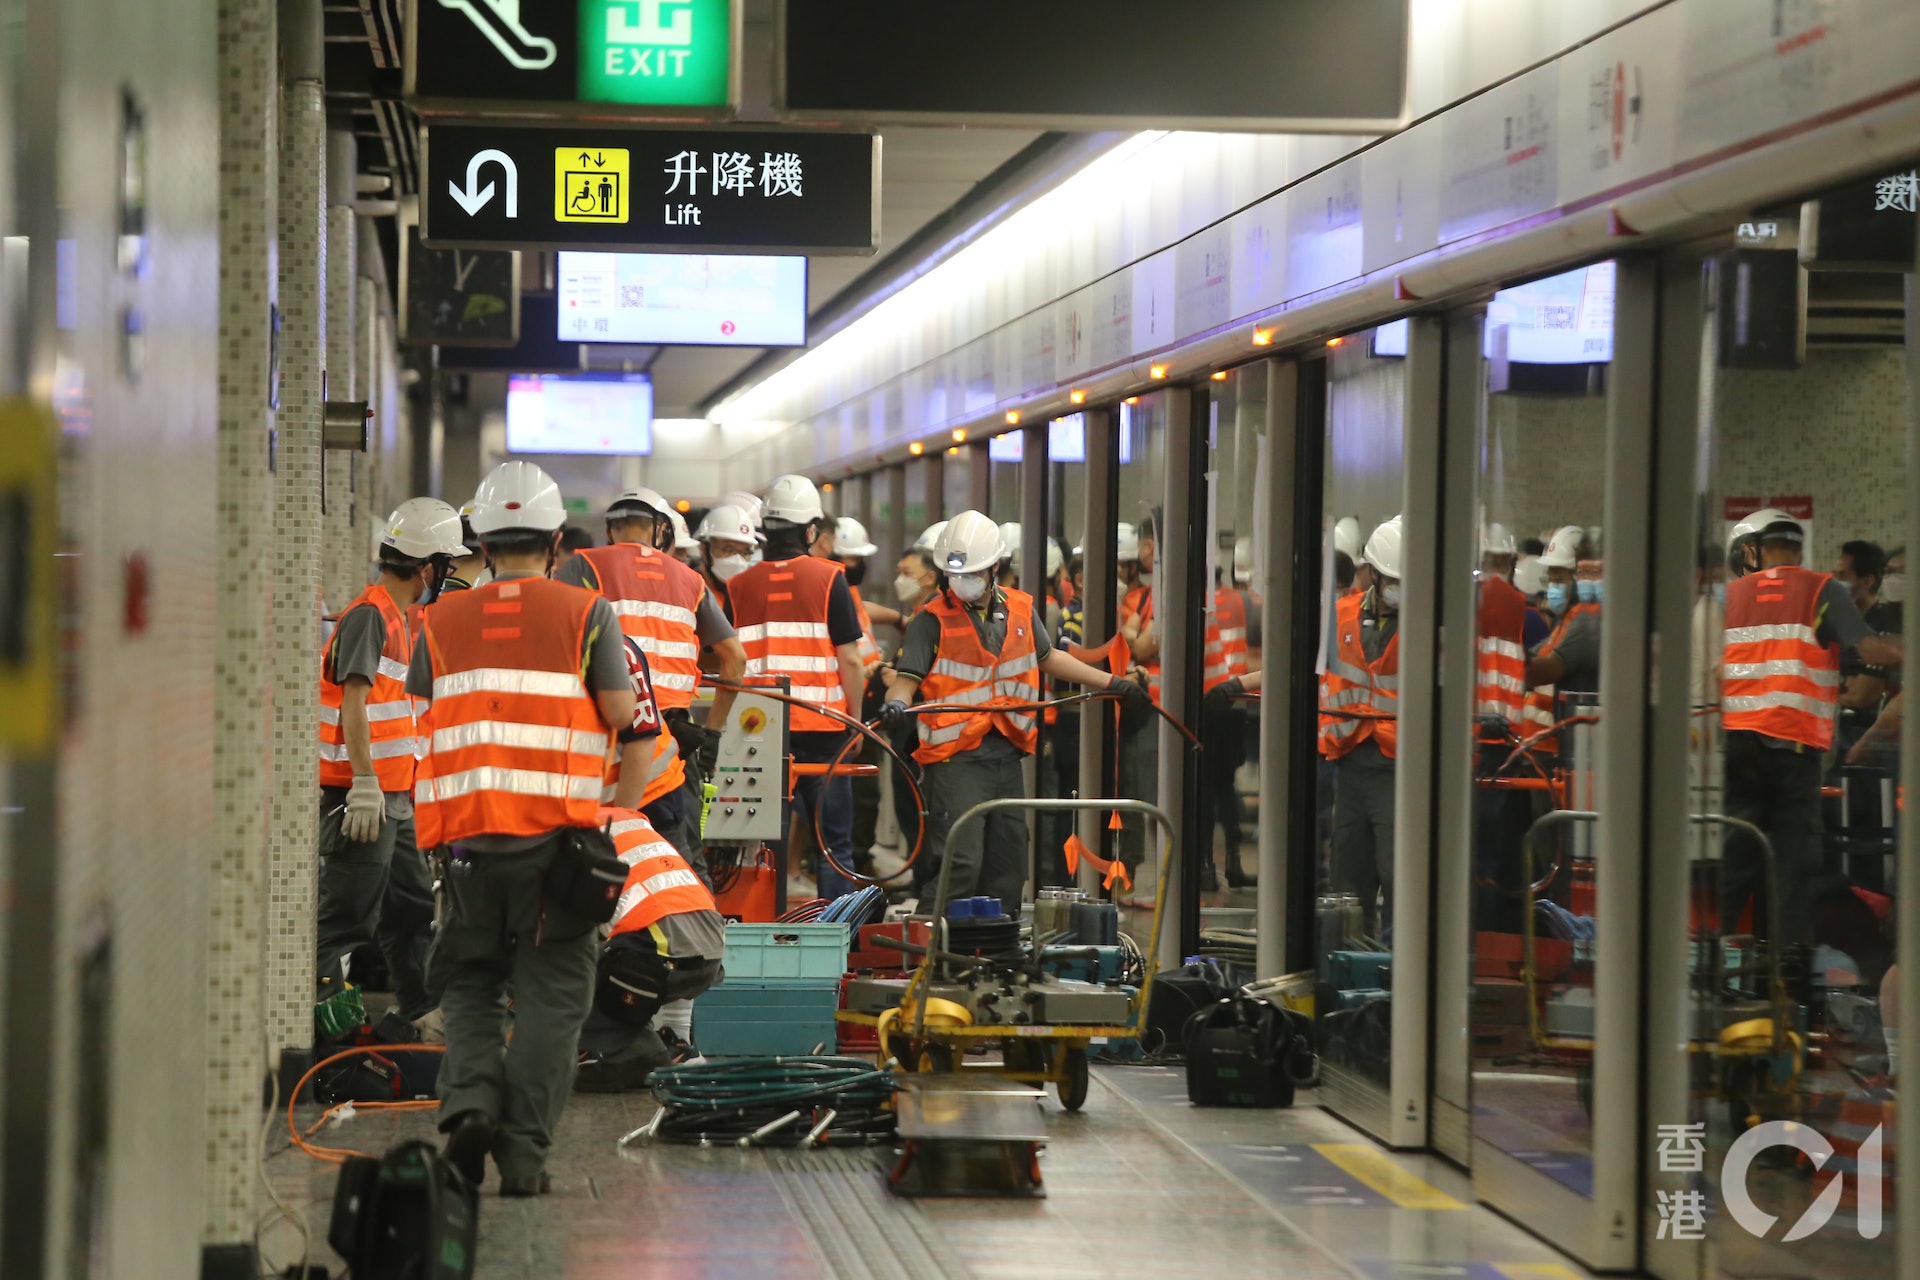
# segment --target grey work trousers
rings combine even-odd
[[[1395,815],[1395,763],[1364,745],[1337,761],[1333,816],[1332,879],[1335,890],[1354,893],[1360,899],[1369,932],[1378,938],[1384,934],[1383,922],[1391,919]],[[1376,910],[1376,897],[1385,904]]]
[[[927,849],[942,858],[953,858],[947,896],[949,901],[975,896],[999,897],[1007,914],[1017,916],[1028,874],[1029,840],[1025,814],[1014,810],[991,812],[966,824],[956,841],[951,836],[954,821],[973,806],[985,800],[1023,797],[1025,790],[1021,756],[1009,754],[983,755],[970,751],[926,767],[921,785],[926,800]]]
[[[547,899],[543,880],[560,844],[558,835],[531,849],[512,853],[454,852],[445,880],[445,911],[429,960],[431,978],[442,991],[446,1052],[438,1083],[441,1130],[450,1130],[464,1113],[478,1111],[495,1119],[500,1131],[492,1153],[503,1179],[533,1180],[543,1171],[552,1137],[572,1087],[580,1034],[593,998],[599,940],[597,924]],[[507,1036],[508,990],[513,996],[512,1037]]]
[[[611,1017],[596,1006],[588,1016],[579,1041],[580,1052],[597,1054],[604,1061],[623,1062],[639,1058],[654,1059],[657,1066],[668,1060],[665,1047],[655,1026],[637,1027]],[[662,994],[662,1004],[693,999],[713,987],[722,977],[722,961],[714,959],[673,967]]]
[[[339,989],[346,956],[364,944],[377,943],[387,963],[400,1013],[412,1020],[433,1008],[425,978],[425,962],[434,914],[432,878],[425,856],[417,847],[414,818],[385,818],[375,840],[364,843],[347,842],[341,834],[342,812],[324,799],[319,833],[321,856],[318,889],[316,974],[322,997]]]
[[[1150,714],[1141,724],[1123,727],[1119,745],[1119,798],[1128,798],[1158,804],[1159,718]],[[1117,853],[1130,874],[1137,870],[1160,835],[1159,828],[1143,814],[1124,814],[1117,844]]]

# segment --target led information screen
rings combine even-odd
[[[493,115],[569,113],[568,104],[579,104],[598,116],[629,113],[636,118],[728,118],[737,99],[739,16],[731,0],[445,0],[412,0],[409,7],[406,91],[420,110],[479,110]]]
[[[799,130],[552,128],[445,122],[421,127],[421,232],[428,245],[476,247],[867,255],[875,251],[878,236],[879,140],[877,134]]]
[[[517,375],[509,378],[507,398],[507,446],[510,453],[647,455],[652,452],[653,390],[647,374],[582,374]]]
[[[1404,106],[1410,0],[1208,0],[1203,6],[1144,0],[978,0],[964,5],[875,0],[777,0],[776,97],[785,118],[875,121],[915,120],[1019,124],[1045,128],[1237,128],[1383,131],[1398,124]]]
[[[558,338],[572,342],[772,346],[802,346],[806,339],[806,258],[800,257],[562,252],[558,259]]]
[[[1505,327],[1506,359],[1515,364],[1573,364],[1606,363],[1611,360],[1616,272],[1613,262],[1605,262],[1499,291],[1488,305],[1485,354],[1494,355],[1497,329]]]

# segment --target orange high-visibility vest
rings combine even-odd
[[[690,707],[698,683],[700,648],[696,625],[697,609],[707,588],[703,576],[676,558],[635,542],[581,550],[620,622],[623,633],[634,638],[648,658],[656,698],[662,712]]]
[[[376,584],[363,591],[347,610],[367,604],[377,608],[385,625],[385,643],[365,702],[372,761],[382,791],[410,791],[414,787],[417,738],[414,704],[404,689],[409,662],[409,632],[405,619],[383,586]],[[347,788],[353,783],[353,768],[348,758],[341,718],[344,687],[330,678],[337,630],[321,668],[319,726],[320,785]]]
[[[882,655],[874,635],[871,621],[858,588],[848,584],[862,628],[862,636],[858,644],[864,672],[870,677],[883,664]]]
[[[1214,592],[1214,611],[1209,615],[1206,629],[1203,674],[1203,691],[1209,691],[1230,679],[1247,675],[1247,630],[1243,599],[1237,591],[1221,587]]]
[[[1119,621],[1123,626],[1130,621],[1137,621],[1139,626],[1143,628],[1154,619],[1153,597],[1151,587],[1139,586],[1128,591],[1122,601],[1119,613]],[[1148,691],[1154,704],[1159,704],[1161,697],[1161,668],[1159,657],[1143,663],[1147,676]]]
[[[848,709],[840,678],[838,654],[828,627],[829,600],[834,579],[844,571],[840,564],[804,554],[784,561],[764,561],[735,576],[730,583],[738,635],[747,654],[746,675],[784,675],[790,678],[792,696],[846,715]],[[791,708],[790,729],[794,732],[845,732],[845,725],[824,715],[799,706]]]
[[[1551,729],[1559,720],[1556,687],[1550,684],[1533,687],[1526,693],[1522,711],[1523,737]],[[1575,602],[1557,621],[1548,638],[1535,653],[1535,659],[1551,656],[1557,649],[1571,623],[1576,619],[1599,611],[1600,606],[1589,602]],[[1558,751],[1557,736],[1550,735],[1533,744],[1536,750],[1547,752]]]
[[[636,708],[631,728],[636,732],[648,729],[663,730],[657,695],[649,678],[648,663],[632,638],[627,638],[625,646],[629,672],[636,697]],[[643,809],[685,784],[684,760],[678,754],[677,743],[670,733],[661,731],[652,740],[651,759],[656,762],[671,752],[675,757],[668,767],[653,766],[655,771],[643,791],[640,804]],[[621,780],[624,748],[617,746],[610,756],[602,791],[602,803],[612,804]]]
[[[1017,589],[1002,589],[1007,627],[999,654],[988,653],[964,607],[940,592],[925,608],[940,621],[941,634],[932,669],[918,687],[926,702],[980,706],[996,699],[1032,703],[1041,700],[1041,686],[1034,636],[1033,598]],[[924,766],[934,764],[979,746],[990,730],[998,730],[1022,752],[1030,754],[1036,749],[1038,730],[1035,714],[1025,711],[996,711],[989,714],[967,711],[922,713],[916,717],[919,743],[913,757]]]
[[[660,836],[643,814],[630,810],[603,806],[596,815],[596,824],[610,830],[617,856],[629,867],[624,888],[616,906],[610,935],[646,930],[668,915],[718,910],[711,894],[673,846]]]
[[[415,787],[418,838],[423,849],[479,835],[537,836],[561,827],[594,825],[611,738],[583,678],[583,645],[595,593],[542,578],[518,578],[489,584],[443,599],[428,611],[424,633],[433,672],[433,730],[423,772]]]
[[[1356,712],[1388,717],[1397,716],[1397,667],[1399,634],[1397,628],[1378,660],[1369,663],[1361,639],[1363,594],[1339,599],[1336,611],[1336,650],[1328,656],[1328,669],[1322,678],[1321,705],[1325,712]],[[1319,748],[1328,759],[1339,760],[1370,737],[1376,741],[1382,754],[1391,760],[1396,755],[1397,721],[1392,718],[1360,718],[1322,713],[1320,717]]]
[[[1780,566],[1737,578],[1727,584],[1722,675],[1722,725],[1725,731],[1750,731],[1823,751],[1832,745],[1840,682],[1838,645],[1821,644],[1817,636],[1820,595],[1830,576],[1795,566]]]
[[[1517,729],[1521,727],[1526,695],[1525,680],[1526,658],[1524,644],[1526,602],[1524,595],[1505,578],[1490,575],[1480,581],[1476,627],[1476,716],[1499,716]]]

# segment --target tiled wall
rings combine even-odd
[[[333,451],[325,459],[326,512],[323,518],[323,593],[327,612],[330,616],[345,608],[366,584],[371,553],[371,536],[355,541],[355,521],[365,519],[357,509],[368,501],[366,489],[372,454]],[[336,401],[361,399],[365,390],[355,356],[359,331],[356,280],[359,225],[351,206],[334,202],[327,209],[326,313],[328,317],[325,357],[329,398]]]
[[[1405,360],[1398,359],[1370,359],[1359,344],[1330,356],[1324,509],[1333,517],[1357,515],[1363,541],[1377,525],[1399,512],[1404,501]]]
[[[1487,397],[1487,437],[1481,493],[1487,520],[1504,524],[1517,539],[1549,537],[1552,530],[1567,524],[1600,526],[1603,514],[1607,419],[1606,396],[1550,396],[1501,393]]]

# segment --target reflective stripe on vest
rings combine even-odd
[[[427,613],[424,635],[434,675],[433,728],[415,791],[419,840],[424,848],[483,835],[536,836],[561,827],[594,825],[611,737],[582,678],[587,621],[596,596],[591,592],[538,577],[494,582],[440,601]]]
[[[1524,643],[1526,598],[1504,578],[1486,577],[1480,582],[1476,626],[1476,715],[1501,718],[1517,726],[1524,714],[1526,662]]]
[[[697,611],[707,586],[700,574],[677,559],[640,544],[624,543],[581,550],[618,619],[624,634],[633,638],[648,658],[656,699],[662,711],[688,708],[698,684],[700,647],[697,631]]]
[[[1736,579],[1727,585],[1722,674],[1722,725],[1726,731],[1750,731],[1823,751],[1832,745],[1840,679],[1838,646],[1821,644],[1817,632],[1821,593],[1830,576],[1794,566],[1780,566]]]
[[[844,571],[839,563],[802,555],[785,561],[764,561],[735,576],[729,584],[737,631],[747,656],[746,675],[783,675],[789,678],[792,697],[845,714],[846,696],[841,684],[838,657],[827,620],[834,578]],[[829,717],[796,705],[790,712],[790,729],[796,732],[844,732],[844,725]]]
[[[386,628],[383,647],[365,704],[371,760],[382,791],[412,791],[416,779],[415,761],[420,748],[414,701],[404,690],[410,656],[410,635],[406,619],[383,586],[376,584],[365,589],[341,615],[364,605],[377,609]],[[353,769],[348,755],[341,715],[345,688],[331,679],[333,647],[340,633],[336,630],[321,663],[318,734],[319,776],[321,786],[348,787],[353,783]]]
[[[1209,691],[1229,679],[1243,676],[1248,673],[1245,606],[1239,591],[1221,587],[1215,589],[1213,610],[1207,620],[1203,666],[1203,691]]]
[[[982,707],[995,701],[1036,703],[1042,695],[1034,635],[1035,619],[1032,597],[1016,589],[1002,590],[1007,629],[998,655],[986,651],[967,609],[940,593],[925,608],[937,617],[941,627],[936,660],[919,690],[926,702]],[[995,711],[987,713],[958,710],[916,715],[918,743],[913,756],[923,765],[938,763],[982,744],[989,731],[999,731],[1022,752],[1031,754],[1037,747],[1037,719],[1031,711]]]
[[[646,817],[634,811],[608,807],[600,809],[597,820],[613,837],[616,854],[629,868],[625,886],[616,906],[611,934],[644,931],[668,915],[717,910],[712,896],[675,848],[656,832]]]
[[[1389,640],[1378,661],[1368,662],[1361,639],[1363,594],[1340,598],[1336,607],[1336,648],[1329,656],[1321,687],[1322,710],[1373,713],[1364,716],[1320,715],[1319,751],[1328,758],[1338,760],[1371,736],[1387,759],[1396,757],[1397,738],[1397,690],[1398,630]]]

